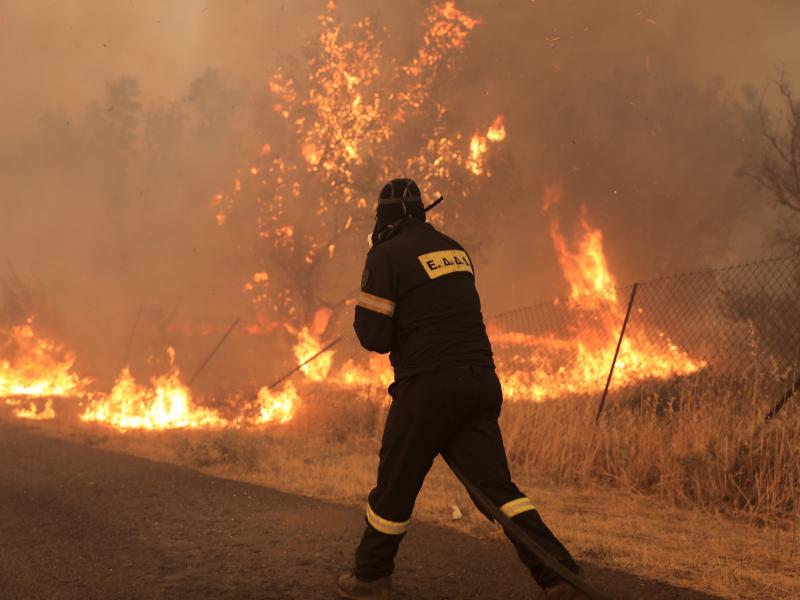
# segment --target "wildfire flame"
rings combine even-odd
[[[50,420],[56,418],[53,397],[70,397],[87,400],[80,418],[83,422],[105,425],[123,431],[135,429],[149,430],[238,427],[276,423],[285,424],[294,417],[300,396],[291,382],[280,392],[272,392],[265,387],[259,391],[255,403],[259,414],[226,419],[215,410],[195,405],[192,394],[175,363],[175,350],[171,347],[167,348],[169,363],[168,372],[151,379],[147,384],[138,384],[127,366],[121,370],[110,393],[89,392],[90,380],[81,378],[72,371],[76,357],[54,341],[37,336],[31,317],[23,324],[12,328],[2,350],[11,357],[0,360],[0,396],[19,419]],[[308,372],[309,378],[324,377],[324,365]],[[305,332],[311,351],[316,342],[312,333]]]
[[[508,134],[503,114],[472,128],[473,136],[453,129],[447,108],[433,96],[437,75],[451,69],[478,21],[458,9],[453,1],[432,4],[426,13],[421,46],[405,65],[385,55],[374,25],[366,18],[346,27],[336,15],[336,4],[329,1],[306,73],[279,68],[267,82],[274,112],[295,136],[295,148],[263,142],[251,161],[236,172],[229,192],[216,193],[209,204],[219,225],[225,225],[235,203],[249,194],[258,207],[257,232],[263,245],[262,264],[242,286],[254,304],[258,322],[244,330],[255,335],[282,329],[296,337],[292,352],[299,365],[316,356],[296,377],[354,391],[389,385],[394,377],[386,356],[370,356],[368,361],[338,360],[333,349],[320,353],[333,311],[319,308],[309,324],[299,303],[321,262],[336,260],[347,252],[339,241],[369,219],[372,208],[363,190],[368,182],[385,181],[390,173],[412,173],[426,192],[463,180],[491,176],[489,159],[492,146],[503,142]],[[175,350],[168,348],[168,371],[144,384],[137,382],[127,367],[122,369],[109,393],[88,392],[89,381],[74,374],[75,356],[51,340],[36,335],[32,319],[12,329],[0,359],[0,394],[21,419],[54,419],[53,397],[86,398],[81,420],[124,430],[246,426],[290,422],[301,405],[301,389],[289,382],[280,391],[262,387],[241,414],[227,419],[215,410],[197,405],[175,362]],[[563,233],[556,210],[565,193],[560,185],[546,188],[543,211],[549,217],[552,242],[570,292],[565,305],[570,321],[566,331],[537,336],[492,325],[489,329],[506,395],[511,399],[536,401],[597,391],[604,383],[624,315],[614,278],[605,257],[602,232],[589,224],[588,211],[583,206],[574,240]],[[672,343],[663,332],[635,330],[624,339],[613,383],[619,388],[644,379],[694,373],[705,366]],[[418,146],[403,139],[402,127],[417,117],[427,133]],[[317,216],[320,231],[308,231],[308,215]]]
[[[511,399],[541,400],[597,391],[605,379],[624,313],[617,294],[616,281],[610,270],[604,253],[602,232],[589,224],[587,208],[583,207],[579,219],[579,234],[571,241],[563,233],[555,210],[565,194],[560,186],[550,186],[545,191],[544,211],[550,218],[550,232],[557,258],[570,289],[566,307],[572,318],[566,336],[529,334],[492,327],[488,329],[495,348],[515,351],[511,359],[497,360],[506,395]],[[257,416],[226,419],[214,410],[194,405],[191,392],[175,364],[175,350],[168,348],[169,372],[152,379],[147,386],[137,383],[127,367],[120,372],[109,394],[92,394],[81,418],[85,422],[101,423],[121,430],[213,427],[218,428],[288,422],[294,417],[301,398],[297,388],[289,382],[281,392],[262,387],[256,398]],[[12,329],[5,350],[12,358],[0,360],[0,394],[15,408],[16,417],[30,419],[52,419],[55,415],[52,396],[86,396],[88,383],[72,371],[75,357],[53,341],[36,336],[31,319]],[[619,388],[643,379],[694,373],[705,366],[672,343],[664,333],[636,330],[624,339],[614,382]],[[300,369],[307,379],[351,389],[388,385],[392,379],[391,367],[384,356],[371,356],[366,366],[349,360],[335,370],[334,350],[328,350]],[[323,346],[321,339],[331,317],[330,309],[318,309],[310,326],[298,330],[293,354],[300,365],[320,352]],[[24,405],[21,398],[48,398],[42,409],[34,402]],[[254,275],[254,283],[269,280],[265,272]]]
[[[55,418],[55,412],[53,406],[53,402],[52,398],[48,398],[45,403],[44,407],[40,409],[35,402],[30,402],[27,407],[22,407],[15,409],[14,413],[16,417],[29,420],[51,420]],[[12,405],[19,403],[11,399],[10,398],[7,402]]]
[[[287,124],[286,138],[294,137],[295,145],[283,145],[278,153],[268,141],[244,168],[239,169],[231,191],[215,195],[211,203],[219,224],[228,223],[227,216],[236,204],[250,201],[258,208],[257,232],[262,242],[259,253],[265,271],[270,268],[270,280],[244,282],[261,322],[288,321],[297,332],[305,325],[298,317],[306,314],[307,291],[297,281],[316,279],[320,265],[340,259],[339,239],[362,233],[356,230],[372,216],[373,207],[364,190],[379,185],[392,173],[412,173],[426,193],[436,193],[443,183],[451,184],[456,171],[488,176],[486,165],[489,146],[501,142],[506,134],[502,116],[498,116],[477,142],[453,129],[453,120],[435,96],[437,78],[451,70],[479,21],[460,10],[453,1],[432,3],[426,11],[421,42],[415,54],[405,63],[384,53],[383,32],[367,17],[348,25],[338,16],[335,2],[328,2],[325,13],[319,16],[320,31],[300,69],[289,66],[278,68],[267,82],[273,110]],[[313,344],[306,333],[301,333],[296,358],[307,357]],[[424,126],[428,134],[409,139],[405,129]],[[303,371],[319,378],[327,367],[315,365]],[[311,213],[319,217],[316,231],[306,226]],[[297,265],[284,271],[275,265]],[[314,362],[325,366],[327,355]]]
[[[300,364],[304,363],[318,354],[322,348],[322,344],[320,339],[310,331],[308,327],[302,328],[297,337],[297,341],[293,349],[296,360]],[[330,350],[323,353],[300,369],[307,377],[313,381],[321,381],[326,379],[330,373],[333,362],[334,351]]]
[[[89,381],[80,378],[73,370],[76,356],[54,341],[37,335],[34,326],[34,320],[31,316],[25,323],[12,327],[1,352],[11,358],[0,359],[0,397],[60,397],[80,395]]]
[[[512,358],[500,363],[499,368],[503,377],[505,393],[509,398],[539,401],[568,395],[593,393],[601,389],[607,377],[626,309],[618,302],[616,282],[608,267],[603,246],[602,232],[589,225],[586,206],[582,207],[579,223],[580,233],[571,245],[562,232],[559,219],[553,210],[562,200],[564,192],[560,184],[546,187],[543,208],[550,217],[550,232],[557,258],[570,289],[567,308],[570,320],[566,337],[555,335],[532,335],[490,328],[490,335],[495,345],[504,350],[500,355],[505,356],[512,350]],[[623,341],[613,380],[615,387],[624,387],[644,379],[661,379],[698,372],[706,362],[692,359],[663,333],[637,330],[628,333]]]
[[[169,372],[152,379],[149,386],[138,384],[127,367],[122,370],[116,380],[110,394],[100,396],[92,400],[81,417],[82,421],[105,424],[121,430],[134,429],[145,429],[149,430],[177,428],[226,427],[229,422],[213,410],[193,405],[191,390],[183,383],[179,369],[175,365],[175,351],[170,346],[167,350],[169,359]]]
[[[589,302],[596,300],[605,303],[615,303],[617,299],[616,281],[608,267],[604,252],[602,231],[593,228],[589,225],[586,205],[582,205],[579,220],[582,235],[577,242],[576,251],[571,251],[567,242],[561,231],[559,219],[552,214],[550,221],[550,235],[564,276],[570,287],[570,298],[577,304]],[[560,202],[563,195],[563,189],[560,184],[546,187],[543,212],[547,213]]]
[[[486,156],[489,147],[489,143],[495,143],[502,142],[506,136],[506,132],[503,115],[499,115],[488,129],[485,135],[475,134],[471,139],[469,156],[466,163],[467,168],[476,176],[484,175]],[[488,171],[485,175],[489,176]]]
[[[594,393],[601,389],[607,376],[625,312],[618,296],[616,279],[610,271],[604,250],[602,232],[589,224],[587,208],[583,205],[578,222],[578,233],[573,240],[564,235],[556,210],[565,193],[560,185],[546,187],[543,210],[550,218],[550,232],[557,259],[569,288],[569,297],[566,304],[569,322],[566,332],[560,334],[536,335],[500,329],[497,325],[489,327],[489,334],[498,356],[498,367],[506,394],[510,399],[540,401],[572,395]],[[660,379],[697,372],[705,366],[705,362],[693,359],[661,332],[629,331],[623,342],[615,373],[614,388],[621,388],[645,379]],[[349,360],[336,369],[333,350],[321,355],[318,368],[303,369],[308,379],[355,390],[373,385],[387,386],[393,379],[392,369],[384,356],[371,356],[366,366]],[[301,362],[322,349],[319,323],[298,333],[295,356]]]
[[[294,417],[296,409],[299,403],[299,395],[293,384],[289,381],[281,392],[273,392],[266,385],[259,390],[257,399],[259,410],[258,423],[275,423],[284,424],[290,421]]]

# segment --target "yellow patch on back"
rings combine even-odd
[[[432,279],[445,275],[458,272],[468,272],[474,275],[473,269],[467,253],[461,250],[448,250],[428,253],[418,256],[418,258],[428,276]]]

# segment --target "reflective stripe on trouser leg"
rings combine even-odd
[[[530,500],[530,499],[524,496],[508,502],[502,505],[500,509],[507,517],[512,518],[526,511],[536,510],[536,508]]]
[[[401,535],[406,532],[410,524],[410,519],[402,522],[388,520],[376,514],[367,502],[366,513],[368,522],[379,532],[389,535]]]

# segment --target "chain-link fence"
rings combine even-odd
[[[608,293],[569,299],[518,309],[486,319],[501,377],[510,396],[522,399],[540,399],[568,394],[596,394],[604,389],[630,303],[630,317],[620,346],[611,389],[629,388],[644,381],[663,380],[699,373],[726,376],[759,371],[781,382],[793,378],[800,360],[800,255],[715,270],[684,274],[638,283],[631,303],[632,285]]]
[[[715,381],[740,381],[742,375],[774,382],[770,393],[783,391],[800,371],[800,255],[725,268],[671,276],[618,288],[608,293],[563,299],[513,310],[485,319],[506,398],[510,400],[541,400],[576,396],[601,397],[608,380],[612,362],[616,365],[609,385],[613,396],[623,390],[632,392],[696,375],[713,377]],[[337,346],[337,361],[361,364],[364,354],[349,325],[342,332],[342,343]],[[629,318],[620,344],[620,333],[630,307]],[[615,363],[613,359],[619,342],[619,353]]]

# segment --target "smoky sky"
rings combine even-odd
[[[185,0],[181,2],[4,0],[0,12],[0,258],[23,277],[38,280],[61,324],[63,336],[84,352],[90,370],[114,372],[137,308],[145,304],[155,324],[176,314],[213,321],[223,330],[231,318],[250,310],[241,286],[255,269],[250,239],[239,232],[219,231],[207,206],[212,195],[231,182],[234,173],[273,132],[263,130],[259,115],[268,101],[267,81],[274,68],[290,56],[301,57],[304,42],[317,34],[325,2]],[[567,232],[585,203],[591,224],[603,229],[609,260],[620,284],[677,271],[732,263],[763,255],[769,234],[782,215],[752,183],[736,175],[743,163],[757,156],[761,142],[752,115],[753,101],[768,91],[781,69],[800,86],[800,4],[794,1],[666,0],[657,1],[463,0],[457,6],[481,21],[441,94],[448,107],[473,119],[476,128],[503,113],[509,134],[489,193],[478,200],[493,207],[491,244],[480,252],[480,286],[487,315],[565,294],[540,207],[544,185],[560,180],[568,194],[560,213]],[[338,2],[345,21],[369,16],[386,31],[387,50],[407,59],[419,46],[426,2]],[[241,348],[239,364],[254,381],[266,361]],[[112,142],[92,143],[103,136],[125,146],[126,115],[138,154],[134,162]],[[152,352],[163,341],[148,329],[152,342]]]
[[[140,79],[149,97],[176,97],[201,70],[212,66],[254,82],[267,74],[279,56],[296,52],[305,38],[314,34],[317,14],[323,12],[324,1],[270,2],[191,0],[164,3],[153,0],[63,3],[41,0],[7,0],[0,4],[0,70],[3,74],[2,117],[0,124],[5,138],[29,134],[40,113],[57,105],[75,109],[102,93],[103,82],[124,74]],[[722,77],[734,85],[749,82],[759,85],[780,65],[795,73],[800,65],[797,47],[800,30],[800,7],[791,0],[753,2],[746,0],[608,2],[540,0],[459,2],[458,6],[483,19],[483,28],[475,35],[491,37],[498,61],[538,62],[544,55],[557,61],[583,60],[587,69],[600,63],[610,72],[619,53],[644,56],[649,45],[669,45],[684,65],[686,77]],[[340,2],[340,10],[349,17],[379,13],[390,31],[413,29],[421,19],[426,3],[419,0],[405,3]],[[554,48],[546,41],[555,37],[561,38]],[[600,35],[585,36],[593,29]]]

